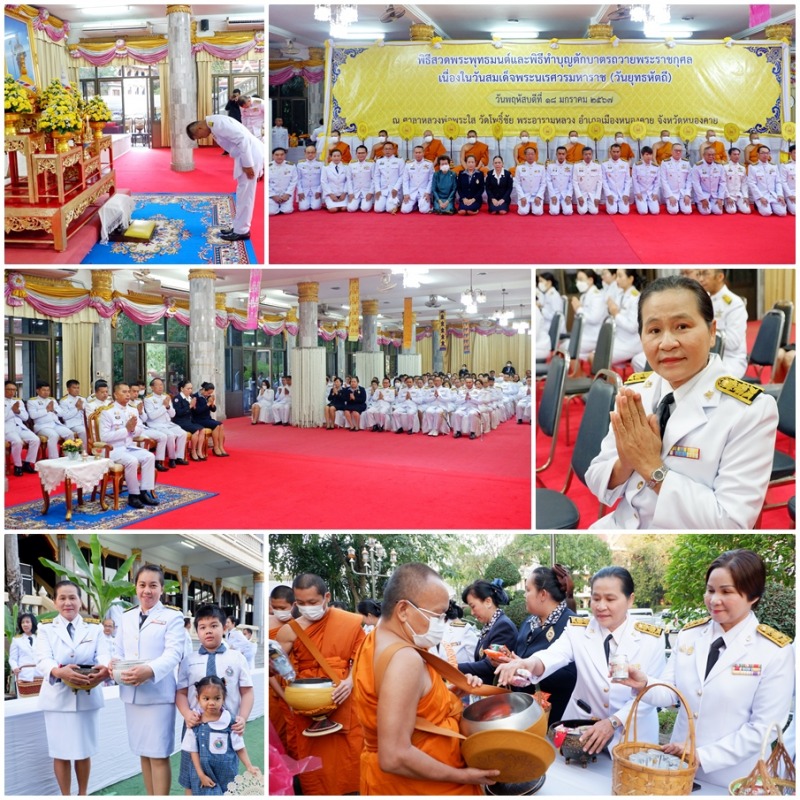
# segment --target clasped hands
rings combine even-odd
[[[633,472],[649,477],[662,463],[661,451],[662,443],[658,419],[655,414],[646,414],[640,394],[631,389],[623,388],[617,396],[614,410],[610,415],[611,426],[615,437],[619,466],[619,473],[616,477],[620,479],[616,485],[628,479]]]

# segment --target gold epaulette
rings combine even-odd
[[[457,619],[455,620],[454,620],[449,623],[451,627],[466,627],[467,623],[462,619]]]
[[[757,627],[757,632],[781,648],[791,643],[793,638],[765,624],[759,624]]]
[[[584,627],[588,626],[591,619],[587,617],[575,616],[570,616],[569,619],[569,624],[572,625]]]
[[[625,385],[641,383],[647,380],[653,373],[652,371],[648,371],[644,372],[634,373],[625,381]]]
[[[48,618],[50,619],[42,620],[38,621],[38,625],[40,625],[52,623],[55,618]]]
[[[87,617],[83,619],[84,623],[89,624],[95,624],[99,625],[101,621],[97,618]]]
[[[168,608],[178,611],[182,613],[182,609],[178,607],[171,605],[166,605],[163,607]]]
[[[709,616],[694,621],[686,624],[681,630],[683,631],[704,625],[711,621],[711,617]]]
[[[639,296],[639,291],[634,288],[631,292],[631,296],[635,296],[634,297]]]
[[[754,399],[764,391],[758,386],[730,376],[724,376],[717,379],[715,386],[718,390],[741,401],[750,406]]]
[[[657,637],[660,637],[663,633],[664,629],[658,626],[640,621],[635,623],[634,628],[638,631]]]
[[[729,295],[725,294],[727,295],[723,295],[722,299],[726,304],[730,304],[731,303],[733,298]]]
[[[68,394],[63,396],[62,396],[59,401],[60,402],[61,402],[67,399],[70,395]]]

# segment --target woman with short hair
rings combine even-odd
[[[219,457],[228,457],[229,455],[224,449],[225,432],[223,423],[211,417],[211,412],[216,411],[215,398],[215,387],[213,383],[203,382],[199,391],[195,394],[196,404],[191,413],[194,422],[203,426],[204,429],[212,429],[213,453]]]

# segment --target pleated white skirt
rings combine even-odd
[[[172,754],[174,747],[174,733],[176,708],[174,704],[163,704],[141,705],[130,703],[125,703],[126,724],[130,749],[135,755],[153,758],[167,758]]]

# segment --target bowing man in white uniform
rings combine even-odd
[[[612,360],[615,364],[628,361],[641,351],[641,342],[639,337],[637,315],[639,299],[639,292],[642,282],[638,270],[632,269],[618,268],[617,273],[617,284],[622,294],[617,301],[609,299],[607,303],[609,314],[614,317],[615,327]]]
[[[740,378],[746,373],[748,360],[746,339],[747,325],[747,311],[743,299],[729,290],[726,284],[726,271],[722,269],[699,269],[696,278],[710,296],[713,307],[717,330],[725,332],[725,350],[722,362],[733,377]]]
[[[342,155],[340,150],[331,150],[331,162],[322,168],[321,177],[321,183],[323,200],[328,211],[333,213],[346,210],[348,197],[352,192],[352,186],[350,172],[348,165],[342,163]]]
[[[236,212],[232,228],[220,232],[220,238],[230,241],[248,239],[255,201],[257,181],[264,173],[264,143],[251,133],[241,122],[224,115],[207,115],[204,121],[198,121],[188,124],[186,131],[190,139],[195,140],[212,136],[219,145],[228,153],[234,162],[233,177],[237,181],[236,200]]]
[[[634,165],[632,169],[632,189],[638,214],[642,215],[651,214],[656,215],[660,213],[659,197],[660,173],[658,166],[653,163],[653,151],[648,145],[641,149],[642,162]]]
[[[42,675],[36,664],[36,658],[34,650],[37,637],[37,623],[34,615],[26,612],[18,615],[17,626],[20,634],[12,639],[9,651],[9,666],[18,680],[29,682]]]
[[[661,187],[667,213],[674,215],[680,212],[687,215],[692,214],[691,195],[691,183],[690,179],[691,169],[689,162],[683,159],[683,144],[674,144],[672,150],[672,156],[661,163]]]
[[[67,381],[66,387],[68,392],[59,402],[62,414],[62,419],[64,424],[85,443],[87,442],[86,431],[84,423],[83,409],[86,404],[86,400],[80,395],[80,383],[76,380],[72,379]]]
[[[136,411],[128,405],[129,395],[129,386],[124,383],[118,383],[113,386],[114,403],[111,407],[101,412],[99,423],[101,440],[114,446],[109,455],[114,462],[124,465],[126,483],[128,488],[128,506],[139,509],[146,505],[158,505],[159,501],[152,494],[155,482],[155,456],[147,450],[136,446],[134,437],[143,435],[143,426]],[[140,464],[142,472],[141,486],[137,473]]]
[[[695,530],[750,529],[754,525],[763,504],[772,467],[778,416],[775,400],[755,386],[732,377],[717,355],[709,353],[717,331],[711,299],[697,282],[679,275],[656,279],[644,289],[639,306],[641,338],[645,356],[656,372],[634,374],[617,397],[610,430],[585,476],[588,488],[608,507],[620,500],[615,510],[594,524],[592,528]]]
[[[626,568],[609,565],[599,570],[590,581],[592,618],[572,616],[561,636],[547,648],[525,659],[514,659],[496,670],[499,685],[524,686],[534,682],[533,678],[545,678],[574,661],[577,669],[577,682],[564,714],[564,719],[599,719],[581,738],[585,751],[596,754],[607,746],[611,749],[622,740],[634,698],[629,688],[611,680],[609,670],[609,658],[613,655],[626,655],[629,664],[635,664],[654,679],[661,675],[665,667],[665,643],[662,628],[642,622],[635,622],[628,613],[634,601],[634,581]],[[639,703],[636,722],[638,741],[658,742],[658,719],[655,707]],[[580,699],[590,706],[590,714],[576,704]]]
[[[171,421],[175,415],[175,410],[170,396],[164,393],[163,381],[159,378],[153,378],[150,383],[152,394],[147,396],[144,401],[144,407],[147,417],[145,434],[149,435],[153,430],[164,435],[163,441],[158,442],[156,453],[156,460],[163,460],[166,454],[169,459],[169,467],[173,468],[179,465],[188,465],[185,456],[187,441],[185,431]]]
[[[619,144],[611,144],[609,151],[611,158],[602,164],[602,172],[606,210],[609,215],[619,214],[624,215],[628,214],[630,210],[631,188],[632,184],[629,163],[620,158],[621,149]]]
[[[50,398],[51,388],[48,382],[39,382],[36,389],[37,395],[29,400],[27,406],[28,413],[34,424],[34,433],[47,436],[48,458],[58,458],[58,446],[59,438],[69,439],[73,437],[73,432],[61,422],[61,408],[54,398]]]
[[[16,397],[17,386],[13,381],[6,381],[5,386],[5,441],[10,442],[15,476],[21,476],[23,472],[35,473],[34,467],[41,442],[38,436],[28,429],[24,424],[28,417],[28,413],[22,400]],[[24,468],[21,457],[23,445],[27,442],[28,446]]]
[[[401,208],[401,213],[411,213],[416,204],[420,213],[426,214],[431,211],[431,190],[434,171],[432,163],[423,159],[424,150],[422,146],[415,146],[413,153],[413,160],[405,165],[403,175],[403,198]]]
[[[758,162],[750,165],[748,173],[748,183],[749,195],[759,213],[763,216],[785,216],[787,212],[785,200],[779,178],[778,167],[773,164],[769,163],[770,149],[765,145],[758,145]]]
[[[78,794],[87,794],[91,763],[90,759],[98,750],[98,710],[104,706],[104,698],[99,684],[108,677],[108,654],[100,625],[94,620],[83,620],[79,614],[81,603],[78,587],[69,580],[60,580],[55,585],[55,605],[60,615],[41,624],[35,646],[35,653],[38,670],[44,678],[39,696],[39,709],[43,711],[49,756],[54,759],[54,773],[62,794],[71,795],[71,762],[75,760]],[[96,666],[90,677],[75,671],[78,666]],[[76,690],[65,684],[64,680],[87,689]]]
[[[135,585],[139,606],[125,612],[116,645],[116,654],[120,660],[147,660],[145,664],[123,671],[120,697],[124,704],[130,750],[140,757],[145,788],[148,795],[168,795],[171,779],[169,758],[174,750],[176,671],[184,652],[183,615],[177,610],[163,605],[160,600],[164,584],[164,573],[158,565],[145,564],[136,572]]]
[[[731,781],[747,775],[757,764],[764,736],[775,722],[783,728],[791,708],[794,683],[794,655],[790,637],[758,621],[754,613],[765,587],[765,569],[761,558],[754,551],[739,549],[725,552],[712,562],[706,573],[705,604],[711,616],[688,624],[679,634],[666,668],[659,679],[642,669],[631,670],[625,684],[641,692],[648,683],[661,681],[674,685],[688,699],[696,731],[696,754],[699,761],[698,780],[727,788]],[[667,753],[680,754],[688,737],[687,715],[682,709],[678,714]],[[664,687],[654,687],[643,696],[642,701],[656,707],[678,703],[678,696]]]

